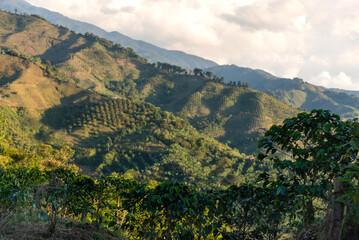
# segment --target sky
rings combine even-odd
[[[74,19],[91,23],[108,31],[117,31],[134,39],[146,41],[160,47],[172,50],[179,50],[215,61],[219,64],[234,64],[239,66],[262,69],[279,77],[300,78],[315,85],[352,90],[359,90],[359,0],[353,0],[60,0],[25,0],[31,4],[52,10]]]

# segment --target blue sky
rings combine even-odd
[[[32,4],[59,12],[69,17],[94,24],[109,31],[118,31],[133,38],[146,41],[167,49],[180,50],[213,60],[220,64],[234,64],[241,66],[262,69],[281,77],[300,77],[309,82],[318,85],[354,90],[359,90],[359,13],[359,1],[355,0],[60,0],[25,0]]]

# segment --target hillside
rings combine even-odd
[[[74,82],[80,87],[92,90],[113,97],[130,98],[153,103],[153,104],[187,119],[199,130],[214,137],[222,142],[227,143],[243,152],[252,153],[256,150],[257,140],[264,130],[273,124],[279,123],[284,119],[295,115],[298,111],[285,105],[267,95],[242,86],[235,86],[228,84],[223,84],[216,76],[194,75],[177,66],[166,64],[150,64],[130,49],[124,48],[120,44],[115,44],[91,34],[82,35],[76,34],[64,28],[57,27],[36,16],[29,16],[17,15],[1,12],[2,18],[6,20],[6,27],[0,28],[0,47],[10,48],[28,55],[34,55],[55,65],[57,71],[63,78]]]
[[[304,109],[308,111],[320,108],[327,109],[342,116],[344,118],[354,118],[359,116],[359,98],[353,95],[350,91],[340,90],[332,90],[310,84],[298,78],[293,79],[279,78],[272,75],[264,71],[256,69],[244,68],[233,65],[225,65],[206,69],[206,71],[210,71],[219,76],[224,77],[226,81],[243,81],[248,82],[250,87],[257,90],[265,92],[270,95],[296,108]]]
[[[359,186],[359,150],[358,121],[352,119],[341,121],[339,115],[320,109],[302,113],[285,103],[263,92],[249,88],[246,80],[226,82],[212,72],[195,69],[191,71],[166,63],[151,64],[132,50],[92,34],[77,34],[63,27],[54,26],[40,16],[12,14],[0,11],[0,239],[328,239],[359,239],[357,211]],[[332,92],[309,84],[300,79],[280,79],[259,70],[243,69],[242,74],[254,80],[264,78],[271,94],[303,105],[312,103],[325,105],[330,100],[333,107],[341,109],[355,100],[355,96],[343,97],[344,93]],[[250,153],[255,153],[258,137],[259,155],[247,156],[236,149]],[[274,88],[287,83],[288,91]]]
[[[217,65],[215,62],[196,56],[179,51],[169,50],[164,49],[140,40],[135,40],[118,32],[108,32],[91,24],[86,23],[71,19],[60,14],[46,9],[34,6],[22,0],[0,0],[0,7],[4,10],[12,12],[16,9],[21,13],[36,14],[45,18],[50,22],[57,25],[61,25],[79,33],[85,34],[86,32],[95,34],[108,39],[125,47],[129,47],[136,51],[139,55],[145,58],[150,62],[165,62],[180,66],[187,69],[212,67]]]
[[[27,59],[6,54],[0,55],[1,93],[1,105],[5,105],[2,111],[8,120],[8,133],[13,140],[13,144],[30,148],[37,144],[44,143],[60,148],[66,145],[70,146],[76,151],[75,155],[76,163],[88,174],[97,175],[117,173],[122,174],[126,173],[142,181],[149,181],[177,180],[196,187],[205,188],[238,183],[241,179],[240,176],[246,156],[215,140],[200,133],[186,121],[147,103],[125,99],[112,99],[92,91],[84,90],[73,83],[57,79],[44,69],[47,64],[37,63],[31,58]]]
[[[89,92],[80,88],[73,83],[60,81],[51,77],[42,69],[31,61],[8,55],[0,55],[0,74],[1,78],[0,91],[1,95],[0,104],[15,107],[21,107],[33,110],[33,109],[42,110],[63,104],[68,104],[73,103],[89,96]]]
[[[246,87],[220,83],[204,78],[192,76],[173,76],[169,80],[164,77],[151,78],[146,81],[141,92],[146,97],[145,99],[166,110],[174,113],[189,120],[197,129],[204,133],[247,153],[252,153],[256,151],[258,140],[262,135],[271,125],[281,123],[286,117],[296,115],[299,111],[264,93]]]
[[[349,95],[353,95],[359,97],[359,91],[343,90],[344,89],[332,88],[328,88],[329,91],[339,92],[340,93],[345,93]]]
[[[358,99],[350,95],[356,94],[342,90],[334,91],[299,81],[293,81],[290,79],[279,78],[261,70],[255,70],[248,68],[241,68],[234,65],[217,66],[214,62],[210,63],[205,60],[192,56],[195,61],[187,59],[184,53],[176,51],[167,51],[141,41],[135,41],[119,33],[115,32],[108,33],[101,29],[89,24],[76,21],[65,17],[57,13],[52,12],[42,8],[35,7],[21,0],[14,1],[0,1],[0,6],[12,12],[16,8],[20,12],[25,12],[39,14],[45,17],[54,23],[63,25],[81,33],[87,32],[91,32],[120,44],[126,47],[130,47],[135,50],[138,54],[152,62],[168,62],[189,69],[197,67],[205,69],[212,72],[218,76],[225,78],[227,82],[240,80],[249,83],[251,88],[268,93],[270,95],[296,108],[307,110],[323,107],[339,114],[345,118],[352,118],[358,116]],[[336,94],[332,92],[340,92],[347,93],[347,95]],[[91,83],[87,87],[96,87]],[[171,52],[172,56],[168,56],[167,52]],[[195,62],[201,62],[199,65]]]

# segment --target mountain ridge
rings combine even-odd
[[[126,47],[131,47],[138,53],[151,62],[167,62],[184,67],[188,69],[192,69],[197,67],[212,72],[220,77],[224,77],[227,82],[232,81],[237,81],[248,82],[252,88],[260,91],[264,91],[270,95],[275,97],[296,108],[304,109],[309,111],[314,108],[325,108],[339,114],[345,118],[351,118],[359,116],[358,101],[350,95],[356,95],[356,91],[352,92],[344,90],[325,90],[324,88],[304,83],[294,82],[290,79],[277,77],[260,69],[243,68],[233,76],[229,74],[224,73],[224,69],[230,72],[239,67],[235,65],[224,65],[220,66],[213,62],[209,62],[199,57],[192,55],[187,55],[183,52],[171,50],[165,50],[139,40],[134,40],[118,32],[108,32],[96,26],[71,19],[58,13],[41,8],[35,7],[28,3],[21,0],[8,1],[0,0],[0,5],[11,11],[15,8],[19,10],[29,11],[38,14],[42,15],[49,19],[53,19],[54,23],[64,25],[79,32],[92,32],[118,43]],[[192,59],[204,63],[198,65],[188,60],[188,56]],[[166,57],[169,52],[171,58]],[[340,95],[340,93],[345,93],[349,95]],[[343,101],[339,98],[345,98]],[[208,64],[211,65],[208,69]]]
[[[94,91],[82,89],[73,83],[62,80],[56,78],[56,73],[50,74],[46,69],[43,63],[35,63],[33,59],[10,54],[0,55],[1,66],[0,74],[6,74],[9,65],[16,69],[6,78],[1,78],[0,94],[2,95],[0,111],[7,116],[9,128],[9,134],[16,145],[30,148],[36,144],[49,144],[57,149],[70,144],[76,151],[76,163],[86,169],[92,169],[88,174],[95,175],[109,175],[114,172],[122,174],[129,171],[143,181],[152,180],[162,181],[166,179],[181,179],[191,185],[199,187],[214,186],[219,182],[235,183],[240,177],[234,175],[246,156],[236,150],[200,133],[185,120],[175,116],[171,113],[163,111],[151,104],[133,100],[114,98],[99,94]],[[216,164],[223,159],[228,159],[227,165]],[[219,178],[213,171],[226,171]],[[168,170],[177,171],[176,175],[165,174]],[[181,162],[182,157],[187,159]]]
[[[11,13],[0,12],[1,16],[7,23],[0,31],[0,47],[12,49],[26,55],[32,55],[36,57],[26,56],[34,61],[43,62],[44,67],[61,75],[63,79],[71,81],[81,87],[112,97],[129,98],[149,102],[186,119],[199,129],[229,145],[238,148],[247,153],[253,153],[256,149],[256,141],[271,124],[278,124],[286,118],[296,115],[298,111],[263,93],[259,93],[244,86],[236,86],[222,83],[218,77],[201,74],[192,74],[176,66],[165,64],[156,65],[150,64],[132,50],[91,34],[76,34],[63,27],[57,27],[36,16],[9,14]],[[242,124],[234,124],[236,119],[241,119]],[[232,125],[238,126],[234,132]],[[270,112],[279,112],[275,115],[271,115]],[[52,70],[53,65],[56,69]]]
[[[273,75],[262,70],[240,67],[233,65],[223,65],[207,69],[204,71],[210,71],[220,77],[224,77],[225,81],[230,82],[244,81],[248,83],[251,88],[265,92],[270,95],[296,108],[303,109],[308,111],[319,108],[324,108],[340,115],[344,118],[354,118],[359,116],[359,98],[354,95],[349,95],[351,91],[341,90],[332,91],[333,90],[311,84],[299,78],[290,79],[286,78],[280,78]]]
[[[19,13],[37,14],[42,16],[54,24],[61,25],[82,34],[89,32],[108,39],[125,47],[129,47],[135,50],[138,54],[152,62],[166,62],[180,66],[190,70],[194,68],[206,68],[219,65],[213,61],[209,60],[190,54],[175,50],[167,50],[141,40],[135,40],[116,31],[108,32],[94,25],[69,18],[59,13],[45,9],[46,8],[36,7],[22,0],[14,0],[10,1],[6,0],[0,0],[0,7],[5,10],[13,12],[15,7]]]

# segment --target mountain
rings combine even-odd
[[[227,81],[238,81],[247,82],[251,88],[262,91],[296,108],[304,109],[309,111],[313,109],[324,108],[342,116],[344,118],[354,118],[359,116],[359,98],[348,91],[342,90],[332,90],[310,84],[298,78],[291,79],[285,78],[280,78],[261,70],[239,67],[235,65],[224,65],[207,69],[205,70],[212,72],[218,76],[223,77]]]
[[[136,51],[139,55],[145,58],[150,62],[165,62],[180,66],[189,70],[196,68],[209,68],[217,65],[215,62],[182,52],[181,51],[169,50],[164,49],[140,40],[135,40],[118,32],[108,32],[94,25],[71,19],[60,14],[40,7],[36,7],[23,0],[0,0],[0,8],[7,11],[14,12],[15,8],[19,13],[36,14],[45,18],[51,23],[64,26],[79,33],[84,33],[88,32],[108,39],[125,47],[129,47]]]
[[[251,153],[255,152],[257,148],[257,142],[263,134],[271,125],[280,123],[287,117],[296,115],[299,111],[290,107],[282,102],[264,93],[246,87],[220,83],[201,77],[180,75],[169,78],[149,78],[140,92],[147,93],[146,100],[149,101],[165,110],[176,114],[189,120],[191,124],[204,133],[241,150],[242,152]]]
[[[92,174],[110,174],[114,172],[122,174],[128,171],[143,181],[152,180],[162,181],[168,179],[177,180],[198,187],[218,186],[218,183],[229,184],[236,183],[239,179],[238,173],[244,163],[245,156],[227,146],[220,143],[215,140],[200,133],[185,120],[163,111],[151,104],[125,99],[113,99],[93,91],[84,89],[71,82],[62,80],[44,64],[38,62],[34,59],[20,56],[14,56],[10,54],[0,55],[1,97],[2,113],[8,118],[9,134],[18,147],[19,145],[30,148],[37,143],[46,143],[58,148],[68,145],[76,150],[76,163]],[[221,171],[221,177],[217,176]]]
[[[359,91],[346,90],[342,89],[334,88],[328,88],[329,91],[339,92],[340,93],[344,93],[349,95],[353,95],[359,97]]]
[[[243,86],[237,86],[221,83],[220,79],[203,75],[193,75],[180,67],[168,64],[156,65],[150,64],[131,50],[98,37],[92,34],[76,34],[63,27],[54,26],[38,16],[19,15],[0,12],[0,17],[4,20],[0,30],[0,47],[4,48],[16,55],[29,59],[33,62],[41,63],[44,69],[51,74],[63,80],[77,85],[78,87],[111,97],[128,98],[138,101],[149,102],[186,119],[199,130],[232,147],[238,148],[241,152],[252,153],[256,151],[257,140],[270,125],[279,123],[288,117],[294,116],[298,111],[265,94]]]
[[[329,167],[333,169],[347,168],[336,162],[341,153],[356,152],[355,144],[347,145],[347,139],[351,144],[356,135],[351,125],[344,127],[345,132],[341,134],[344,124],[323,109],[288,120],[284,127],[277,126],[267,133],[263,143],[266,154],[259,155],[260,163],[254,157],[244,155],[227,145],[242,146],[251,140],[244,138],[258,136],[269,126],[299,112],[295,109],[265,93],[249,88],[247,84],[227,83],[211,73],[197,70],[193,74],[178,66],[165,63],[150,64],[132,50],[91,34],[77,34],[65,28],[52,25],[40,16],[18,15],[0,11],[0,147],[1,225],[2,239],[125,239],[130,238],[151,239],[155,236],[162,239],[226,238],[262,238],[275,239],[286,236],[294,220],[299,240],[303,234],[327,238],[321,229],[313,232],[313,224],[327,230],[334,220],[324,217],[337,212],[342,213],[347,205],[350,212],[358,189],[353,188],[357,183],[353,171],[354,180],[347,179],[346,205],[332,207],[324,202],[334,202],[338,196],[330,186],[328,176],[334,178],[335,172],[326,171]],[[354,236],[357,225],[352,211],[334,235]],[[298,121],[301,129],[306,121],[311,125],[297,131]],[[322,160],[310,167],[312,158]],[[297,184],[309,180],[319,184]],[[353,160],[347,159],[351,167],[358,163]],[[334,140],[327,130],[337,133]],[[79,166],[85,174],[81,175],[76,172]],[[330,145],[341,144],[328,150],[328,140]],[[320,212],[313,211],[318,205],[320,201]],[[291,168],[293,174],[288,174],[287,167]],[[221,143],[209,136],[213,136],[225,143]],[[293,79],[298,85],[303,80]],[[241,136],[246,141],[237,142]],[[284,172],[278,173],[278,165]],[[327,159],[333,162],[328,167]],[[315,222],[314,216],[318,216],[319,221]],[[338,96],[332,93],[332,100]],[[287,220],[294,215],[293,221]],[[316,128],[312,131],[313,122]]]
[[[23,146],[27,149],[33,149],[38,144],[49,144],[58,150],[67,145],[75,150],[75,162],[86,174],[97,175],[117,173],[130,175],[144,181],[161,181],[170,179],[180,181],[199,188],[224,186],[238,183],[247,156],[199,132],[184,119],[176,116],[140,99],[135,80],[142,86],[141,81],[145,81],[149,75],[157,76],[158,70],[132,51],[93,35],[78,35],[64,28],[54,26],[38,16],[19,15],[0,12],[1,23],[0,28],[0,44],[1,48],[0,63],[0,96],[1,112],[8,120],[8,135],[16,146]],[[49,158],[44,165],[58,164]],[[45,145],[41,151],[48,152],[53,150]],[[132,101],[126,97],[132,95]],[[51,65],[50,60],[56,65]]]
[[[294,107],[306,110],[310,110],[314,108],[325,108],[339,114],[345,118],[352,118],[358,116],[359,112],[357,106],[359,102],[355,97],[351,96],[356,94],[343,91],[333,91],[306,83],[299,81],[292,81],[291,79],[279,78],[261,70],[255,70],[248,68],[241,68],[234,65],[229,65],[219,66],[213,62],[177,51],[171,51],[159,48],[146,42],[134,40],[117,32],[109,32],[90,24],[70,19],[60,14],[47,10],[43,8],[35,7],[22,0],[18,0],[10,1],[0,0],[0,7],[12,11],[16,8],[20,12],[25,12],[37,14],[43,16],[55,24],[62,25],[81,33],[90,32],[118,43],[125,47],[129,47],[133,49],[140,55],[145,58],[150,62],[166,62],[180,66],[188,69],[199,68],[203,68],[207,71],[212,72],[218,76],[224,77],[227,82],[240,80],[244,82],[248,82],[253,89],[265,92]],[[348,95],[338,94],[340,92],[348,93]]]
[[[232,81],[239,81],[248,82],[253,89],[265,92],[294,107],[306,110],[310,110],[316,108],[325,108],[339,114],[344,118],[352,118],[358,116],[358,99],[350,95],[356,96],[356,92],[352,92],[343,90],[333,90],[315,86],[301,81],[293,81],[290,79],[280,78],[258,69],[243,68],[232,65],[219,66],[215,63],[195,56],[186,54],[178,51],[171,51],[160,48],[142,41],[134,40],[117,32],[109,32],[90,24],[70,19],[60,14],[47,10],[43,8],[35,7],[22,0],[16,0],[12,1],[0,0],[0,7],[13,12],[15,8],[20,12],[34,13],[43,16],[53,23],[62,25],[81,33],[90,32],[108,39],[120,44],[125,47],[133,48],[138,54],[145,58],[150,62],[166,62],[180,66],[189,69],[198,68],[202,68],[224,78],[227,82]],[[346,93],[346,95],[340,94],[341,93]]]

